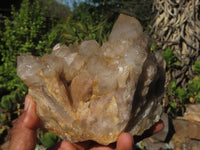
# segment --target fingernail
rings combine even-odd
[[[33,107],[33,106],[35,103],[30,95],[29,97],[28,100],[29,98],[28,103],[27,110],[28,114],[30,111],[32,113],[34,108]]]
[[[30,106],[31,96],[27,95],[25,99],[25,103],[24,110],[27,111]]]
[[[35,103],[33,99],[30,95],[27,95],[25,101],[25,106],[24,110],[28,112],[32,111],[31,112],[33,111],[32,108]]]

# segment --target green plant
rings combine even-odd
[[[5,113],[1,113],[0,116],[0,139],[3,139],[3,137],[7,132],[8,128],[9,130],[8,122],[9,124],[8,115]],[[2,144],[2,141],[0,141],[0,144]]]
[[[176,82],[175,81],[171,81],[169,85],[170,90],[170,94],[173,95],[175,95],[176,91],[177,86],[176,88]]]
[[[51,147],[52,146],[61,140],[61,139],[54,134],[50,132],[44,132],[40,130],[39,132],[40,134],[40,138],[39,139],[42,144],[46,147]]]
[[[175,101],[170,101],[169,104],[171,108],[172,106],[172,109],[176,110],[177,109],[177,105]]]
[[[200,74],[200,61],[196,61],[194,65],[193,66],[194,69],[197,74]]]
[[[0,129],[0,139],[1,137],[9,128],[8,126],[7,126],[1,126]],[[0,141],[0,145],[1,143],[3,141]]]
[[[5,113],[1,113],[0,116],[0,121],[1,125],[6,125],[8,121],[7,115]]]
[[[198,93],[196,97],[197,98],[197,102],[200,102],[200,93]]]
[[[163,56],[167,64],[167,65],[171,65],[175,57],[173,53],[173,50],[168,48],[164,51],[163,52]]]
[[[154,52],[157,50],[157,46],[154,44],[152,44],[150,49],[153,53]]]
[[[184,102],[187,97],[187,89],[185,88],[179,88],[179,86],[176,90],[177,97],[180,99],[181,99],[182,102],[184,103]]]
[[[188,97],[192,98],[195,100],[193,101],[198,101],[199,103],[200,98],[199,100],[200,96],[199,98],[200,92],[200,76],[195,76],[194,79],[189,81],[188,88]]]
[[[170,82],[169,82],[166,93],[166,95],[169,100],[169,102],[167,106],[166,107],[166,112],[168,112],[171,116],[182,115],[184,111],[185,104],[186,104],[188,99],[187,92],[188,90],[185,88],[180,88],[180,86],[176,84],[176,81],[172,81]],[[180,62],[178,61],[176,56],[173,52],[173,49],[166,48],[162,53],[164,58],[166,62],[166,68],[167,74],[166,72],[167,78],[168,79],[172,78],[171,77],[171,71],[177,67],[181,66],[180,65]]]
[[[200,102],[200,76],[195,76],[193,79],[188,82],[188,86],[185,88],[181,88],[177,86],[175,81],[171,81],[168,88],[169,88],[169,90],[168,94],[170,98],[169,105],[167,107],[167,112],[173,116],[180,115],[182,115],[184,110],[184,107],[189,103],[195,103]]]
[[[186,101],[188,97],[187,94],[187,89],[185,88],[181,88],[177,86],[175,81],[171,81],[168,88],[169,88],[169,90],[168,95],[170,99],[169,104],[167,107],[167,112],[171,115],[173,116],[180,115],[182,114],[184,110],[183,110],[187,101]]]
[[[180,61],[176,60],[176,57],[174,53],[173,54],[173,49],[170,49],[168,48],[164,50],[163,53],[162,53],[168,67],[173,66],[180,66]]]
[[[117,13],[113,13],[107,12],[108,13],[103,12],[94,6],[91,5],[86,3],[81,3],[77,6],[75,6],[74,10],[71,16],[69,16],[64,24],[60,24],[56,27],[61,31],[61,41],[65,41],[63,42],[68,45],[70,44],[74,44],[76,45],[80,43],[81,41],[86,40],[90,40],[94,39],[98,41],[100,45],[101,44],[107,40],[111,30],[114,22],[118,15]]]
[[[20,115],[26,93],[27,93],[27,87],[17,75],[17,58],[20,54],[25,53],[41,56],[45,53],[50,52],[50,48],[57,43],[57,36],[58,38],[57,30],[52,30],[49,27],[50,22],[46,22],[44,14],[45,9],[41,9],[40,4],[40,0],[31,1],[29,0],[23,0],[20,8],[17,12],[14,7],[12,7],[11,18],[7,18],[4,23],[4,28],[0,32],[0,77],[0,106],[3,110],[3,114],[7,116],[6,122],[0,122],[4,124],[11,125],[11,121]]]

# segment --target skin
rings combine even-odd
[[[36,113],[36,104],[30,95],[27,95],[25,99],[25,106],[23,114],[16,121],[12,130],[11,142],[10,145],[9,150],[33,150],[35,149],[36,141],[36,133],[39,123],[39,119]],[[146,131],[145,132],[142,136],[135,137],[133,138],[130,134],[126,133],[122,133],[119,137],[116,143],[107,146],[101,145],[100,145],[91,141],[82,142],[78,143],[72,143],[64,141],[62,141],[58,143],[54,146],[48,149],[49,150],[84,150],[88,149],[93,150],[132,150],[133,148],[134,141],[137,142],[160,131],[161,131],[164,126],[162,121],[158,121],[153,127]]]

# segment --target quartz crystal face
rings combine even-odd
[[[17,71],[19,76],[29,88],[29,93],[34,99],[37,104],[37,113],[40,118],[42,128],[54,133],[66,141],[75,142],[93,140],[101,144],[107,145],[116,141],[119,135],[123,132],[127,132],[133,135],[140,135],[158,121],[162,112],[161,101],[163,95],[165,74],[164,69],[165,64],[160,53],[149,53],[147,45],[148,41],[139,22],[135,18],[124,15],[120,15],[114,26],[107,42],[103,43],[101,47],[95,40],[85,41],[78,46],[68,46],[58,44],[54,47],[51,54],[46,54],[42,57],[38,57],[27,54],[23,54],[18,57],[18,66]]]

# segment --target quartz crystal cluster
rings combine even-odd
[[[19,76],[29,88],[29,94],[33,97],[37,104],[37,113],[41,120],[41,127],[56,134],[66,141],[75,142],[90,140],[106,145],[116,141],[119,135],[123,132],[127,132],[133,135],[141,135],[147,129],[151,127],[154,123],[158,121],[162,112],[161,101],[163,95],[165,75],[164,70],[165,64],[160,53],[150,53],[148,50],[148,41],[139,22],[134,18],[121,14],[115,24],[107,42],[103,43],[101,47],[95,40],[85,41],[78,46],[68,46],[57,44],[53,49],[52,54],[46,54],[42,57],[38,57],[27,54],[23,54],[18,57],[18,66],[17,71]]]

